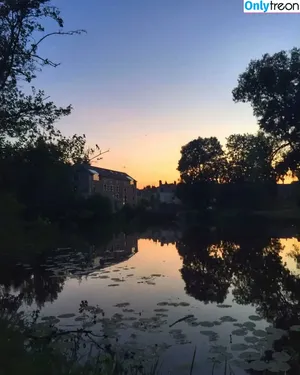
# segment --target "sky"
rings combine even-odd
[[[52,3],[59,7],[65,22],[65,30],[85,29],[88,33],[81,35],[48,38],[41,48],[41,54],[61,64],[57,69],[47,67],[37,80],[36,86],[41,88],[59,105],[73,104],[74,109],[71,115],[60,120],[57,125],[66,135],[85,134],[89,145],[98,144],[102,150],[111,149],[95,165],[128,173],[137,180],[140,188],[149,184],[157,185],[159,180],[172,182],[180,178],[177,169],[181,146],[198,137],[216,136],[224,144],[227,136],[236,133],[253,133],[259,128],[248,104],[235,104],[232,99],[232,89],[236,86],[238,77],[246,68],[251,59],[259,58],[265,53],[273,53],[283,50],[288,50],[300,44],[300,23],[298,14],[244,14],[242,0],[68,0],[57,0]],[[49,22],[49,31],[54,31],[54,25]]]

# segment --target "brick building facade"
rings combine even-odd
[[[135,206],[137,202],[137,181],[135,180],[126,173],[83,164],[74,166],[74,189],[81,195],[88,197],[94,194],[100,194],[110,199],[116,208],[119,208],[126,204],[133,206]]]

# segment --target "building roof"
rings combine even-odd
[[[118,180],[127,181],[134,181],[136,182],[137,181],[127,174],[123,172],[116,171],[108,169],[96,167],[96,166],[83,165],[90,173],[94,174],[95,172],[99,174],[102,177]]]
[[[164,193],[174,193],[176,189],[176,184],[170,184],[164,183],[166,184],[163,184],[158,187],[159,191],[159,192]]]

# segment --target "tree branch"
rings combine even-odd
[[[81,30],[76,30],[67,32],[63,32],[61,31],[49,33],[42,37],[38,42],[33,45],[32,52],[33,52],[35,48],[37,48],[39,44],[47,38],[54,35],[74,35],[84,33],[86,33],[86,30],[80,29]]]

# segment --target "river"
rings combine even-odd
[[[58,249],[44,259],[40,258],[28,264],[7,265],[1,270],[0,287],[1,292],[20,296],[20,308],[29,314],[38,309],[40,322],[51,322],[57,327],[67,330],[81,328],[88,329],[96,334],[105,333],[105,340],[113,341],[115,347],[137,353],[150,359],[159,357],[163,374],[189,374],[192,360],[195,352],[194,369],[195,373],[219,375],[226,373],[224,366],[228,366],[228,373],[243,374],[250,370],[279,372],[297,368],[297,361],[290,361],[294,348],[289,334],[298,335],[297,320],[300,303],[300,255],[297,237],[284,238],[255,235],[219,236],[212,231],[203,233],[196,230],[185,233],[168,229],[154,229],[142,234],[126,235],[122,233],[112,238],[110,243],[100,247],[93,245],[86,249]],[[273,351],[273,358],[267,360],[264,353],[269,350]],[[186,318],[175,324],[178,319]]]

